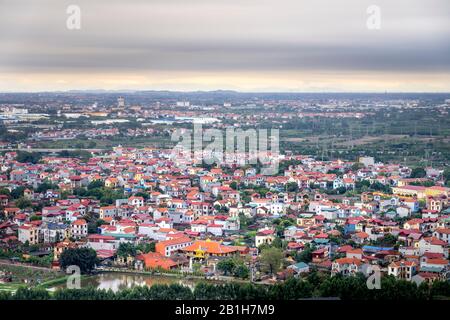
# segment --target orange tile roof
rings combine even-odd
[[[225,254],[237,251],[236,247],[230,247],[222,245],[219,242],[206,240],[198,240],[200,241],[196,241],[191,245],[183,249],[185,251],[191,252],[195,252],[197,250],[202,250],[210,254]]]
[[[167,270],[172,268],[173,267],[177,266],[176,262],[171,259],[164,256],[158,253],[150,252],[149,253],[138,256],[138,260],[143,260],[146,268],[162,268]]]
[[[353,264],[358,265],[358,266],[362,264],[362,261],[360,259],[354,258],[339,258],[341,259],[336,259],[335,262],[339,264]]]
[[[428,259],[427,262],[427,264],[445,265],[448,265],[449,263],[449,261],[445,259]]]

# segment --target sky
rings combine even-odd
[[[450,92],[450,0],[122,0],[0,0],[0,92],[50,91],[78,89],[139,90],[179,90],[183,91],[223,89],[260,92]],[[67,29],[67,20],[70,15],[66,12],[68,5],[77,5],[80,9],[80,29]],[[372,30],[367,27],[367,20],[372,16],[367,10],[372,4],[380,8],[380,29]]]

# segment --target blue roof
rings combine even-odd
[[[132,239],[136,238],[136,236],[135,234],[131,234],[115,233],[105,233],[102,235],[107,236],[111,236],[117,238],[115,239],[124,238]]]
[[[422,266],[421,268],[420,266],[420,271],[425,272],[440,272],[446,267],[444,266]]]
[[[329,242],[329,239],[317,239],[317,238],[312,241],[319,244],[324,244]]]
[[[394,247],[385,247],[369,246],[367,245],[362,247],[363,251],[375,252],[378,251],[385,251],[394,250]]]
[[[47,223],[47,228],[51,230],[61,229],[65,229],[69,227],[65,224],[51,223]]]
[[[298,268],[305,268],[310,267],[305,263],[304,262],[300,262],[294,265]]]

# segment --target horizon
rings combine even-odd
[[[209,1],[205,0],[173,1],[154,0],[150,1],[132,0],[125,2],[101,0],[95,1],[79,0],[75,2],[44,0],[37,2],[18,0],[4,0],[0,7],[0,28],[8,31],[0,34],[0,92],[43,92],[77,90],[128,90],[139,91],[152,90],[190,92],[223,89],[241,92],[425,92],[450,92],[450,4],[447,0],[432,0],[425,2],[418,0],[378,0],[376,4],[368,0],[319,1],[287,0],[274,4],[272,0]]]
[[[22,94],[37,93],[35,94],[44,93],[70,93],[74,92],[93,93],[133,93],[144,92],[159,93],[163,92],[172,93],[205,93],[226,92],[242,94],[377,94],[381,95],[398,94],[450,94],[450,91],[247,91],[227,89],[195,90],[183,90],[155,89],[68,89],[66,90],[56,90],[34,91],[0,91],[0,94]]]

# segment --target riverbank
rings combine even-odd
[[[163,272],[155,270],[151,271],[143,270],[128,269],[116,268],[103,268],[95,270],[99,273],[123,273],[139,275],[146,275],[155,276],[172,277],[185,279],[200,280],[212,281],[219,282],[227,282],[246,283],[250,283],[250,280],[236,278],[234,277],[222,276],[218,276],[208,277],[203,275],[197,274],[188,273],[180,272]]]
[[[95,270],[93,274],[87,275],[81,275],[80,282],[82,288],[93,287],[97,289],[109,289],[116,291],[126,288],[131,288],[137,286],[151,286],[155,284],[178,284],[192,288],[199,282],[207,282],[213,284],[223,284],[228,283],[247,284],[251,283],[249,280],[239,279],[233,277],[219,276],[209,277],[199,274],[195,274],[177,271],[164,272],[164,270],[139,270],[123,268],[108,268],[102,267]],[[57,289],[66,288],[66,283],[70,276],[61,271],[47,268],[1,261],[0,268],[9,278],[10,282],[0,283],[0,290],[11,292],[15,292],[19,287],[38,288],[53,291]]]
[[[10,263],[2,261],[0,264],[0,270],[3,274],[4,282],[0,284],[0,290],[5,291],[14,291],[21,287],[35,287],[46,288],[56,283],[61,283],[67,280],[67,275],[62,272],[48,268],[38,267],[29,265]]]

